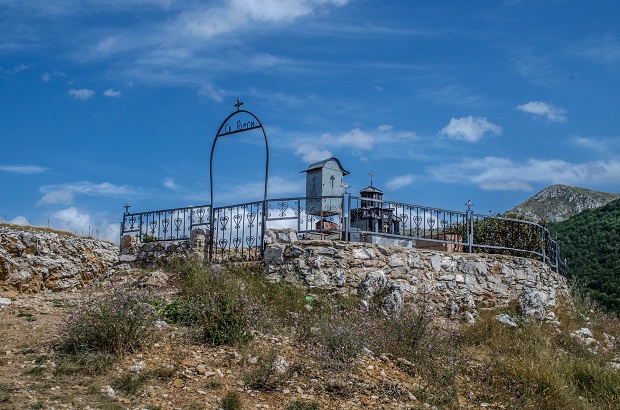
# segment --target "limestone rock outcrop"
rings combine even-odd
[[[118,246],[107,242],[31,228],[18,229],[13,227],[0,225],[0,290],[12,290],[28,293],[35,293],[46,290],[57,291],[84,286],[100,275],[106,273],[110,267],[118,261],[119,252]]]

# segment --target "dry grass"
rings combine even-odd
[[[317,396],[325,395],[336,401],[346,401],[361,395],[375,395],[391,401],[410,403],[411,394],[417,398],[416,403],[444,409],[474,407],[490,402],[492,408],[586,410],[620,408],[620,371],[611,369],[606,363],[620,355],[620,320],[601,310],[588,300],[577,297],[556,313],[560,324],[529,322],[510,309],[482,312],[476,324],[465,325],[437,320],[425,309],[424,300],[397,313],[388,314],[379,306],[361,304],[358,299],[333,297],[325,294],[313,294],[310,300],[306,291],[284,284],[275,285],[265,281],[263,271],[254,269],[212,267],[196,261],[186,261],[169,269],[181,273],[181,291],[156,307],[173,327],[160,342],[178,345],[197,341],[188,337],[195,316],[210,317],[201,311],[210,307],[194,303],[197,294],[243,296],[251,307],[251,317],[242,316],[248,331],[261,336],[239,348],[238,340],[231,340],[232,347],[211,347],[213,340],[201,339],[212,352],[225,350],[229,361],[233,350],[242,353],[238,367],[230,366],[240,384],[262,395],[277,395],[285,388],[295,390],[290,380],[315,386]],[[108,384],[137,406],[148,385],[171,386],[184,367],[182,357],[144,369],[140,374],[114,370],[122,358],[104,348],[98,350],[89,345],[87,349],[31,353],[31,365],[23,369],[23,376],[41,380],[36,387],[43,392],[61,382],[88,386],[88,400],[104,409],[118,405],[100,392]],[[227,378],[201,379],[199,386],[205,393],[228,399],[219,406],[234,409],[249,403],[246,393],[235,395]],[[387,357],[392,368],[385,367],[386,372],[397,372],[401,378],[366,379],[357,377],[372,359],[375,366],[381,357]],[[596,353],[579,344],[569,333],[587,326],[600,343]],[[276,408],[317,409],[319,403],[294,401],[290,395]],[[0,405],[15,402],[14,385],[0,383]],[[507,313],[516,319],[518,327],[509,327],[496,320],[497,313]],[[137,355],[149,351],[149,343],[119,349]],[[112,309],[129,310],[123,303],[109,303],[109,317],[120,317]],[[178,408],[201,408],[193,397]],[[275,369],[280,356],[288,362],[288,370]],[[131,317],[148,326],[153,324]],[[192,310],[183,308],[193,302]],[[151,315],[151,308],[141,312]],[[226,309],[219,311],[226,319]],[[229,323],[239,324],[237,317]]]

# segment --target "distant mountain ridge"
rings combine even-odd
[[[601,192],[578,187],[556,184],[547,187],[530,198],[506,212],[506,214],[517,214],[522,215],[528,218],[550,222],[558,222],[563,221],[587,209],[594,209],[599,208],[617,199],[620,199],[620,194],[614,193]]]

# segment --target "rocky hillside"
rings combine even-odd
[[[0,290],[12,290],[28,293],[35,293],[46,290],[56,291],[82,287],[98,276],[107,272],[110,267],[118,261],[118,246],[111,243],[35,228],[25,228],[7,225],[0,225]]]
[[[519,205],[506,212],[508,214],[517,214],[537,220],[543,220],[549,222],[557,222],[565,220],[581,212],[586,209],[595,209],[603,206],[616,199],[620,199],[620,194],[595,191],[587,189],[562,185],[552,185],[547,187],[535,195]]]

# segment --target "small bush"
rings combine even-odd
[[[199,257],[179,257],[169,261],[166,267],[168,271],[174,272],[179,274],[181,280],[180,288],[182,295],[192,295],[202,293],[213,288],[222,275],[220,266],[214,267]]]
[[[69,354],[58,354],[55,360],[56,364],[54,368],[54,376],[60,376],[71,375],[79,372],[94,376],[104,373],[114,361],[115,357],[110,354],[104,352],[90,351],[85,351]]]
[[[299,336],[307,340],[312,346],[312,350],[316,356],[325,366],[331,370],[339,372],[347,370],[353,365],[353,360],[357,358],[363,350],[367,332],[372,325],[366,322],[367,317],[365,310],[346,309],[341,311],[339,306],[322,306],[301,317],[303,322],[300,327]]]
[[[0,403],[6,403],[10,401],[10,393],[13,389],[12,387],[7,384],[1,383],[0,384]]]
[[[146,371],[148,372],[141,372],[137,374],[126,373],[112,381],[111,386],[116,390],[122,391],[124,394],[132,395],[139,391],[147,382],[153,378],[153,373]]]
[[[243,297],[224,293],[208,292],[184,300],[184,311],[182,315],[185,319],[187,325],[194,327],[197,331],[197,336],[202,343],[215,346],[224,345],[235,346],[249,342],[253,338],[251,329],[254,322],[252,313],[247,299]]]
[[[228,391],[222,399],[221,406],[222,410],[239,410],[243,408],[243,405],[240,393],[235,391]]]
[[[266,353],[258,356],[256,366],[248,371],[244,374],[244,381],[251,389],[260,390],[273,390],[281,385],[288,377],[287,371],[282,372],[278,367],[279,356],[276,349],[272,348]]]
[[[294,400],[285,407],[285,410],[318,410],[320,409],[320,405],[316,402],[303,402],[295,400]]]
[[[155,324],[158,318],[147,294],[128,291],[119,288],[115,288],[98,298],[89,299],[63,321],[59,329],[59,351],[72,354],[78,354],[88,351],[95,351],[118,355],[136,350],[152,342],[156,336],[156,328]]]

